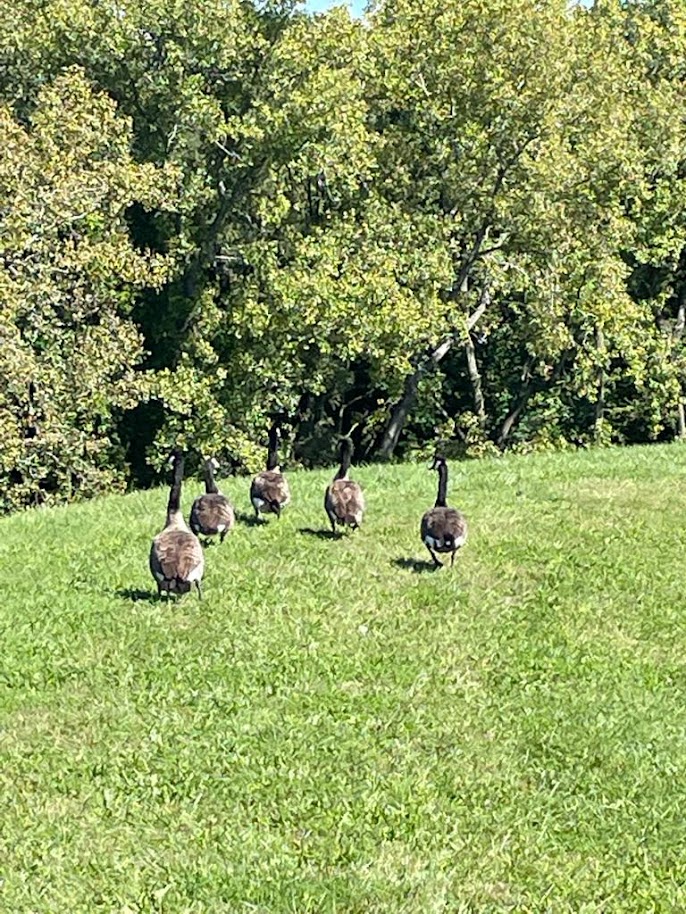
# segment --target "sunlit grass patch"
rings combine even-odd
[[[435,497],[435,476],[419,465],[355,470],[367,493],[368,515],[360,532],[336,538],[316,534],[328,528],[322,502],[329,472],[291,473],[293,503],[281,517],[256,526],[241,522],[223,545],[208,548],[205,599],[158,600],[146,563],[150,540],[164,522],[164,490],[3,519],[0,556],[7,588],[0,609],[2,626],[1,909],[13,912],[177,912],[614,911],[680,910],[686,907],[683,804],[686,798],[686,622],[682,567],[686,460],[677,446],[474,462],[454,466],[448,499],[468,516],[472,532],[454,570],[427,571],[418,520]],[[222,486],[245,515],[249,512],[247,480],[230,478]],[[201,485],[189,481],[183,497],[187,508]]]

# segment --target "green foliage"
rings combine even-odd
[[[91,494],[123,481],[121,456],[117,454],[116,415],[146,395],[146,380],[135,371],[144,356],[139,332],[128,316],[137,289],[159,286],[169,278],[166,259],[134,249],[127,231],[124,213],[135,200],[148,207],[163,207],[168,203],[169,177],[150,165],[137,165],[130,157],[130,124],[116,116],[114,103],[101,94],[92,92],[79,71],[68,71],[39,93],[29,126],[20,126],[8,107],[0,108],[0,131],[5,139],[0,150],[0,198],[6,203],[0,217],[0,287],[3,293],[0,314],[0,485],[3,507],[42,502],[60,494]]]
[[[409,396],[404,446],[423,449],[451,426],[456,449],[477,456],[504,448],[640,440],[672,435],[683,408],[686,224],[682,179],[685,146],[683,70],[686,20],[677,0],[600,1],[590,9],[560,0],[466,0],[458,4],[388,0],[375,5],[363,25],[341,8],[310,17],[290,3],[154,0],[102,3],[95,0],[19,0],[0,9],[0,89],[4,134],[0,207],[7,264],[2,275],[5,347],[0,448],[8,507],[149,477],[175,442],[223,455],[246,469],[259,465],[264,431],[275,416],[291,429],[296,455],[310,463],[327,459],[331,436],[356,424],[358,452],[373,457],[394,406]],[[31,425],[33,439],[24,438],[25,415],[38,409],[55,417]],[[73,327],[52,311],[68,298]],[[65,380],[77,371],[83,390]]]

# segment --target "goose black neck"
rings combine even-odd
[[[351,466],[353,449],[352,443],[350,439],[346,438],[341,441],[340,450],[340,466],[335,478],[338,479],[342,479],[346,477]]]
[[[173,471],[173,480],[170,492],[167,511],[167,518],[169,522],[180,510],[181,492],[184,468],[184,460],[183,456],[178,454],[174,456]]]
[[[278,465],[278,435],[276,427],[272,427],[269,432],[269,444],[266,469],[269,471],[275,469]]]
[[[439,478],[437,498],[435,503],[435,507],[446,507],[447,490],[448,470],[446,463],[441,463],[438,467],[438,474]]]
[[[205,461],[205,488],[207,494],[218,494],[218,489],[214,475],[214,469],[212,459]]]

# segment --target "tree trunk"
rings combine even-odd
[[[502,447],[524,411],[531,396],[539,390],[552,387],[559,380],[563,373],[571,352],[567,349],[560,357],[547,381],[537,380],[529,375],[532,363],[531,361],[527,362],[522,373],[523,384],[516,402],[504,420],[496,440],[497,446]]]
[[[421,376],[420,371],[416,371],[406,378],[405,385],[402,397],[392,408],[390,417],[385,427],[379,451],[379,455],[383,461],[391,458],[398,442],[399,438],[415,399],[418,385]]]
[[[534,390],[534,386],[533,379],[529,378],[525,383],[521,390],[516,403],[504,420],[496,440],[498,446],[503,447],[512,430],[525,408]]]
[[[452,339],[443,343],[430,354],[428,360],[406,378],[402,397],[392,408],[390,417],[385,428],[379,451],[379,455],[384,461],[391,458],[405,423],[415,401],[420,380],[429,370],[433,366],[437,365],[447,353],[453,344]]]
[[[686,324],[686,303],[684,299],[683,289],[679,299],[679,306],[676,321],[673,332],[673,340],[676,342],[680,340],[683,335]],[[677,405],[677,438],[682,441],[686,440],[686,417],[683,390]]]
[[[414,404],[420,380],[444,358],[456,341],[456,337],[450,337],[426,355],[411,375],[406,376],[402,397],[393,407],[384,431],[378,454],[382,460],[390,460],[397,445],[400,435]],[[469,334],[486,310],[491,300],[488,286],[485,285],[481,293],[478,305],[467,321],[467,333],[471,344]],[[468,273],[463,272],[459,279],[459,287],[462,288],[468,279]]]
[[[597,392],[594,413],[594,439],[597,443],[601,440],[604,415],[605,401],[605,363],[601,360],[605,350],[605,343],[603,330],[598,324],[595,329],[595,340],[596,348],[599,358],[599,363],[596,376],[597,388]]]
[[[470,333],[464,343],[466,356],[468,372],[472,390],[475,412],[479,420],[480,425],[483,427],[486,419],[485,406],[480,375],[476,355],[475,347]]]

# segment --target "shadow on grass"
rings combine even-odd
[[[251,527],[259,527],[265,525],[266,521],[257,517],[253,514],[248,514],[243,512],[237,511],[235,515],[237,523]]]
[[[411,571],[418,574],[438,571],[443,566],[437,566],[431,561],[420,559],[402,558],[391,559],[391,564],[398,568]]]
[[[159,602],[161,598],[156,591],[148,590],[144,590],[137,588],[122,588],[115,591],[117,597],[135,602],[145,602],[154,603]]]
[[[336,540],[342,538],[342,533],[338,532],[332,532],[331,530],[323,529],[316,529],[305,527],[301,528],[298,528],[298,532],[302,535],[314,537],[325,540]]]

